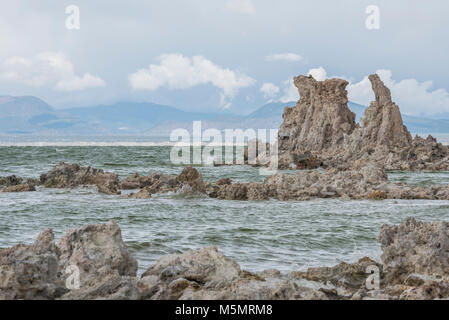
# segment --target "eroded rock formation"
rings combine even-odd
[[[347,107],[347,92],[345,88],[348,84],[345,80],[333,79],[322,81],[317,81],[312,77],[299,76],[294,79],[294,83],[298,89],[301,97],[296,106],[292,108],[285,107],[283,116],[284,120],[279,131],[279,168],[313,168],[320,165],[347,169],[351,167],[355,161],[372,161],[388,170],[449,170],[449,147],[438,144],[434,138],[423,139],[418,137],[412,140],[410,133],[404,125],[399,108],[392,100],[390,91],[380,79],[378,75],[369,75],[375,99],[366,110],[360,125],[355,122],[355,116]]]
[[[448,254],[449,224],[445,222],[419,222],[409,217],[403,224],[396,226],[383,225],[379,237],[383,252],[382,264],[366,257],[354,263],[343,262],[333,267],[316,267],[301,271],[282,273],[276,270],[267,270],[254,273],[242,270],[236,262],[225,256],[213,247],[162,257],[138,278],[136,274],[137,262],[129,253],[123,241],[120,228],[113,222],[101,225],[90,225],[70,231],[56,244],[52,230],[44,230],[32,245],[19,245],[6,249],[0,249],[0,299],[231,299],[443,299],[449,298],[449,262]],[[71,266],[80,270],[79,287],[68,287],[66,270]],[[374,288],[367,286],[367,278],[373,273],[369,270],[376,270],[379,280]]]
[[[283,120],[279,132],[279,168],[294,168],[298,167],[313,168],[320,164],[314,160],[313,155],[320,155],[329,149],[341,145],[344,141],[344,136],[352,133],[356,127],[355,114],[351,112],[347,106],[348,102],[346,88],[348,82],[341,79],[332,79],[321,82],[317,81],[312,77],[300,76],[294,78],[294,83],[300,94],[300,99],[294,108],[284,108]],[[297,159],[302,159],[302,163],[298,163]],[[309,166],[307,160],[311,160]]]

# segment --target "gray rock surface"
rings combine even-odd
[[[397,284],[402,284],[406,282],[409,277],[415,277],[419,276],[425,279],[433,280],[444,278],[449,279],[449,223],[440,221],[427,223],[423,222],[419,222],[410,217],[402,224],[395,226],[383,225],[379,237],[379,241],[383,249],[382,259],[387,275],[387,279],[390,283]]]
[[[35,187],[40,183],[38,181],[33,179],[28,179],[25,183],[23,179],[23,178],[12,175],[13,176],[4,177],[0,177],[0,192],[25,192],[36,191]]]
[[[114,173],[105,172],[101,169],[97,169],[90,167],[82,167],[77,164],[68,165],[62,162],[56,166],[46,174],[42,174],[40,178],[41,183],[47,188],[72,188],[82,186],[97,186],[99,192],[109,194],[120,194],[118,176]]]
[[[141,177],[134,175],[127,178],[120,184],[126,186],[133,186],[138,184],[143,187],[139,192],[128,195],[129,198],[144,199],[151,198],[152,194],[173,192],[178,193],[187,194],[206,195],[206,186],[200,173],[194,168],[187,166],[183,170],[178,176],[161,174],[159,173],[153,173],[145,177]],[[138,180],[139,182],[133,183]]]
[[[26,245],[20,244],[8,249],[0,249],[0,300],[25,299],[53,299],[59,297],[67,291],[62,280],[59,276],[58,268],[59,254],[58,250],[54,242],[54,236],[52,230],[48,229],[40,233],[33,245]]]
[[[136,276],[137,263],[128,252],[121,236],[120,228],[113,222],[100,225],[90,225],[70,231],[55,245],[53,233],[50,229],[43,231],[32,245],[19,245],[6,249],[0,249],[0,299],[184,299],[225,299],[229,300],[242,299],[321,299],[346,300],[399,299],[416,300],[449,298],[448,236],[449,232],[449,222],[419,222],[409,217],[405,222],[397,226],[383,225],[379,237],[383,252],[382,259],[383,265],[367,257],[353,263],[342,262],[333,267],[316,267],[301,271],[282,273],[276,270],[269,270],[253,273],[241,269],[236,262],[220,253],[215,247],[189,251],[162,257],[139,277]],[[65,272],[68,266],[78,266],[80,273],[80,288],[70,288],[66,286],[67,276]],[[375,288],[367,286],[368,277],[374,274],[372,270],[378,270],[378,281]]]

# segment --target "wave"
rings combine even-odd
[[[23,142],[8,142],[10,141],[2,142],[0,140],[0,147],[117,147],[146,147],[169,146],[174,146],[185,147],[195,145],[195,144],[190,143],[172,142],[168,141],[160,142],[133,142],[129,141],[117,142],[104,142],[82,141],[75,141],[65,142],[57,141],[53,142],[47,141]],[[201,143],[201,146],[244,146],[241,144],[233,143],[222,143],[224,144],[216,143]]]

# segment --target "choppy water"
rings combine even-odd
[[[382,223],[397,224],[410,215],[422,220],[449,220],[449,201],[426,201],[416,200],[356,201],[324,199],[304,202],[258,201],[227,201],[198,197],[188,197],[176,195],[160,195],[147,200],[126,199],[118,196],[98,194],[95,189],[81,188],[72,190],[39,188],[37,192],[23,193],[0,193],[0,247],[7,247],[20,243],[31,243],[40,231],[49,227],[54,229],[57,239],[69,228],[79,227],[88,223],[104,223],[113,218],[121,226],[125,242],[139,262],[139,272],[143,271],[162,255],[210,246],[216,246],[224,253],[233,258],[246,269],[255,271],[270,268],[285,270],[303,269],[308,266],[332,265],[341,261],[352,261],[367,255],[379,259],[380,247],[376,239]],[[60,161],[88,165],[117,173],[122,178],[134,172],[145,174],[155,171],[178,174],[183,167],[172,165],[169,160],[170,148],[162,146],[144,147],[94,147],[38,146],[20,147],[0,147],[0,176],[15,174],[27,178],[37,178]],[[237,181],[262,181],[264,177],[259,175],[258,169],[246,166],[199,167],[205,180],[214,180],[228,176]],[[419,185],[426,185],[434,183],[449,184],[449,173],[406,173],[397,172],[389,174],[392,180]]]

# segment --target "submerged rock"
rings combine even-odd
[[[88,186],[90,185],[97,186],[99,192],[109,194],[120,194],[118,176],[114,173],[105,172],[101,169],[97,169],[90,167],[82,167],[77,164],[68,165],[62,162],[56,166],[46,174],[42,174],[40,178],[41,183],[47,188],[72,188],[80,186]]]

